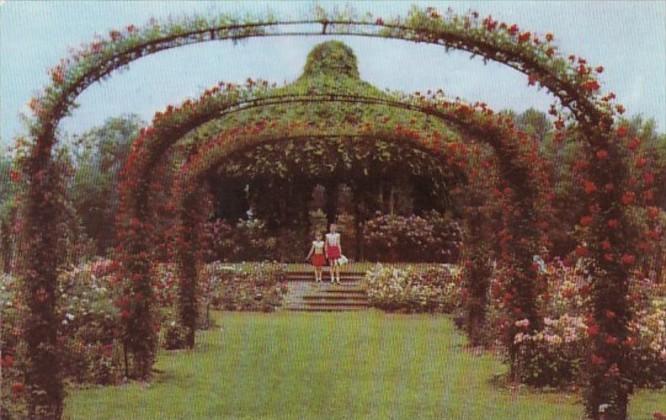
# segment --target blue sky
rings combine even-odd
[[[474,2],[464,1],[415,3],[464,12],[470,8],[529,30],[554,33],[562,51],[586,57],[591,63],[604,65],[603,89],[615,91],[630,113],[656,118],[660,132],[666,130],[666,2],[662,1],[596,1],[500,1]],[[98,1],[0,1],[0,146],[7,146],[22,129],[18,113],[26,112],[28,99],[48,82],[47,70],[67,54],[69,48],[90,40],[96,33],[105,34],[112,28],[144,23],[150,18],[225,12],[256,13],[269,10],[286,17],[297,17],[308,12],[315,3],[307,1],[253,2],[211,2],[189,1],[155,2],[131,1],[104,2]],[[308,51],[323,37],[295,38],[249,39],[235,46],[229,42],[213,42],[160,53],[135,62],[129,69],[89,88],[79,98],[80,107],[60,127],[73,134],[100,124],[108,117],[131,112],[137,113],[146,120],[170,103],[178,103],[221,80],[240,82],[251,76],[278,82],[291,81],[300,74]],[[527,85],[527,78],[514,71],[493,63],[486,65],[459,52],[446,53],[439,47],[389,40],[337,37],[349,44],[357,53],[362,78],[380,87],[410,91],[441,88],[450,96],[459,96],[471,101],[484,100],[496,109],[509,108],[521,111],[532,106],[545,111],[553,99],[547,94]],[[405,15],[413,2],[374,2],[354,2],[355,9],[379,16]],[[325,7],[344,7],[348,2],[318,2]]]

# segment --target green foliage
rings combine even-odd
[[[138,135],[139,129],[146,124],[136,115],[125,115],[109,119],[101,126],[93,129],[73,139],[77,147],[75,151],[76,168],[71,185],[71,195],[74,208],[81,219],[83,228],[87,235],[95,241],[97,255],[104,255],[109,247],[113,246],[115,235],[115,220],[118,207],[118,184],[119,174],[128,156],[132,140]]]
[[[325,213],[320,209],[309,211],[309,219],[310,233],[312,238],[314,238],[316,233],[320,233],[323,235],[327,230],[327,218]]]
[[[542,144],[551,134],[552,136],[553,125],[546,114],[533,108],[529,108],[515,118],[518,125],[521,130],[533,136]]]
[[[332,77],[348,77],[358,79],[359,75],[357,59],[352,49],[345,44],[339,41],[329,41],[317,45],[309,52],[301,79],[304,78],[325,75]]]

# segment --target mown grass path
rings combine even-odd
[[[215,313],[218,328],[197,334],[198,346],[194,352],[161,352],[156,367],[159,371],[151,385],[132,384],[123,386],[71,391],[67,401],[66,417],[73,419],[407,419],[579,419],[582,410],[578,396],[564,393],[536,393],[523,389],[513,392],[492,384],[493,377],[505,371],[504,364],[488,355],[476,356],[464,349],[464,339],[455,329],[450,319],[442,316],[414,315],[391,315],[373,311],[355,313]],[[634,419],[650,419],[657,409],[666,410],[666,392],[642,392],[632,400],[631,412]]]

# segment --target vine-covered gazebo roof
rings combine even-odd
[[[221,131],[261,121],[267,122],[308,121],[319,129],[345,126],[378,125],[400,125],[415,130],[437,130],[445,139],[454,136],[453,132],[440,120],[421,113],[380,104],[374,105],[333,100],[333,95],[337,98],[362,96],[379,100],[393,101],[409,96],[405,93],[385,91],[361,79],[356,55],[352,49],[341,41],[334,40],[318,44],[309,52],[302,74],[293,82],[284,86],[268,85],[263,95],[274,97],[331,95],[331,101],[320,101],[309,103],[281,103],[269,104],[253,107],[225,115],[201,126],[195,130],[183,140],[183,145],[193,145],[206,141]],[[268,83],[253,80],[251,83]]]

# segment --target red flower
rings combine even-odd
[[[637,149],[640,145],[641,140],[637,137],[635,137],[629,142],[628,147],[629,149],[633,151]]]
[[[608,240],[604,240],[601,244],[602,249],[607,250],[609,250],[611,248],[611,244]]]
[[[599,66],[595,68],[596,72],[598,73],[602,73],[604,71],[604,67],[603,66]]]
[[[493,20],[491,16],[486,17],[483,22],[485,26],[487,31],[491,32],[495,30],[497,26],[498,22]]]
[[[616,106],[616,110],[619,114],[623,114],[626,110],[624,106],[620,104],[617,104]]]
[[[632,265],[635,263],[636,259],[636,258],[634,255],[630,254],[624,254],[621,259],[621,262],[626,265]]]
[[[25,386],[24,384],[19,382],[14,382],[16,383],[13,383],[11,388],[12,390],[12,392],[15,396],[20,394],[24,392]]]
[[[619,342],[618,338],[609,335],[605,340],[606,344],[611,345],[615,345]]]
[[[521,44],[522,43],[529,41],[531,37],[531,33],[529,32],[524,32],[519,35],[518,40]]]
[[[587,194],[591,194],[597,191],[597,188],[594,182],[587,180],[585,180],[584,183],[584,189]]]
[[[550,42],[554,40],[554,35],[551,33],[547,33],[545,36],[546,41]]]
[[[587,226],[591,225],[593,221],[593,217],[588,215],[581,217],[580,222],[581,225],[583,226]]]
[[[515,24],[514,24],[509,27],[508,31],[510,35],[514,35],[518,33],[519,31],[519,27]]]
[[[645,172],[643,176],[644,182],[648,185],[652,184],[654,181],[654,174],[651,172]]]
[[[593,92],[599,90],[601,86],[600,85],[596,80],[589,80],[581,84],[581,87],[585,90],[589,92]]]
[[[588,73],[588,69],[585,65],[581,64],[578,66],[577,73],[580,75],[584,75]]]
[[[636,198],[636,194],[632,191],[629,191],[624,193],[621,199],[621,200],[624,205],[630,205],[634,203]]]
[[[628,132],[628,126],[624,125],[623,125],[619,127],[618,127],[616,131],[617,136],[622,137],[626,136]]]
[[[604,254],[604,259],[609,262],[612,262],[614,259],[613,254],[607,253]]]
[[[384,25],[384,22],[382,18],[377,18],[375,23],[377,24],[375,25]]]
[[[0,366],[2,366],[4,368],[10,368],[13,366],[14,362],[14,357],[11,355],[7,354],[3,356],[2,360],[0,360]]]
[[[15,170],[11,170],[10,173],[10,180],[15,183],[16,183],[20,182],[21,178],[21,174],[20,172]]]
[[[611,183],[607,183],[604,188],[605,188],[605,191],[609,192],[613,191],[614,187],[615,186]]]
[[[599,328],[598,325],[594,324],[593,324],[589,326],[588,325],[587,332],[590,337],[592,337],[597,336],[599,332]]]
[[[607,159],[609,154],[608,153],[606,150],[603,149],[596,151],[596,155],[599,160],[603,160]]]
[[[130,316],[130,312],[127,310],[123,310],[121,313],[121,318],[126,319],[128,319]]]
[[[602,357],[595,354],[592,354],[591,359],[592,364],[597,365],[602,365],[605,363],[605,359]]]
[[[607,223],[609,228],[615,229],[615,228],[619,227],[619,221],[616,219],[610,219]]]
[[[589,255],[589,249],[586,247],[582,246],[578,246],[577,248],[576,246],[575,252],[576,256],[581,257],[585,257]]]

